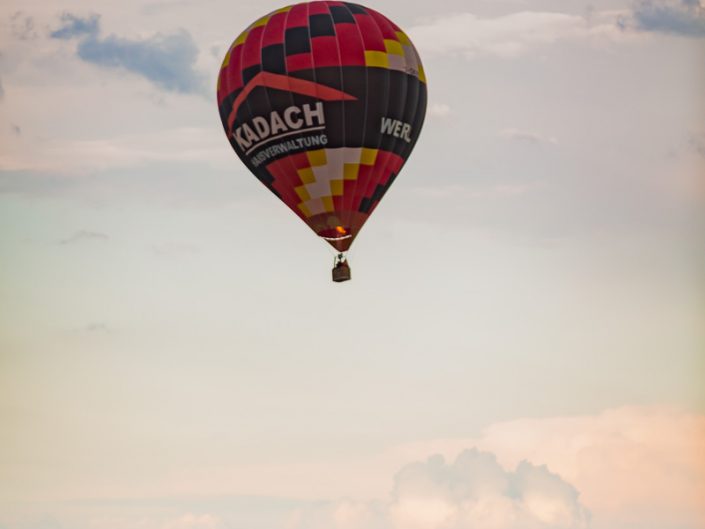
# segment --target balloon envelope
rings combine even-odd
[[[406,34],[390,20],[373,10],[356,4],[333,1],[317,1],[284,7],[257,20],[235,40],[225,56],[218,80],[218,105],[223,126],[233,148],[250,171],[289,207],[316,233],[340,251],[347,250],[361,228],[395,179],[413,149],[423,124],[427,96],[425,75],[417,52]]]

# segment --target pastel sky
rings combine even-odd
[[[433,2],[382,0],[367,3],[404,28],[418,47],[429,79],[429,112],[413,156],[351,250],[353,281],[338,285],[329,281],[333,252],[244,169],[224,137],[215,102],[215,84],[222,56],[241,29],[282,4],[269,0],[3,1],[0,7],[0,529],[705,529],[705,21],[704,0],[444,0]]]

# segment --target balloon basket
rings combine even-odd
[[[351,279],[351,269],[344,256],[341,253],[336,259],[334,267],[332,270],[332,280],[335,282],[343,282],[347,281]]]

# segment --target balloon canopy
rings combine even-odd
[[[231,145],[248,169],[314,231],[339,251],[346,251],[393,182],[413,149],[422,127],[427,101],[426,79],[419,56],[409,38],[398,26],[376,11],[356,4],[336,1],[317,1],[284,7],[259,19],[238,36],[226,54],[219,74],[217,95],[221,120]]]

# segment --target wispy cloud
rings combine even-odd
[[[109,240],[109,236],[103,233],[85,230],[80,230],[75,233],[69,237],[60,241],[60,244],[64,245],[81,243],[84,242],[93,242],[97,241],[102,242]]]
[[[61,26],[56,30],[50,33],[51,38],[65,40],[77,37],[81,37],[87,35],[96,35],[99,31],[99,15],[94,15],[84,18],[78,17],[69,13],[64,13],[61,17]]]
[[[410,28],[409,33],[422,52],[430,54],[458,53],[469,58],[484,54],[505,57],[513,57],[521,55],[538,46],[554,43],[562,40],[592,38],[602,36],[618,37],[619,31],[614,21],[614,16],[595,13],[589,19],[579,16],[553,12],[532,12],[526,11],[493,18],[484,18],[471,13],[464,13],[438,18],[428,23]]]
[[[499,137],[509,140],[526,142],[531,143],[544,143],[557,144],[558,142],[555,137],[547,137],[539,133],[531,131],[522,130],[515,128],[507,128],[499,131]]]
[[[428,116],[434,118],[443,118],[448,117],[451,113],[451,107],[444,103],[434,103],[429,106],[427,112]]]
[[[694,133],[690,135],[689,142],[689,146],[694,152],[698,153],[701,157],[705,158],[705,134],[696,134]]]
[[[142,13],[149,15],[161,15],[169,11],[176,9],[193,5],[197,3],[192,0],[168,0],[164,1],[158,1],[146,3],[141,9]]]
[[[111,329],[106,323],[100,322],[91,322],[84,327],[84,332],[92,334],[107,334],[111,333]]]
[[[19,145],[5,151],[0,151],[0,171],[29,171],[52,172],[56,174],[75,173],[84,173],[118,167],[129,167],[152,161],[208,162],[232,167],[232,154],[222,146],[222,131],[216,128],[185,127],[175,129],[163,130],[160,134],[148,133],[138,133],[122,135],[108,139],[90,139],[74,140],[62,138],[51,138],[39,140],[33,145]]]
[[[34,19],[30,16],[26,16],[23,12],[19,11],[10,16],[10,25],[13,36],[20,40],[30,40],[37,37],[37,33],[35,29],[35,24]]]
[[[665,33],[691,37],[705,37],[705,5],[699,0],[639,0],[633,10],[633,25],[639,30]]]
[[[454,184],[429,186],[418,186],[410,189],[410,193],[431,198],[446,199],[453,197],[465,200],[480,199],[486,199],[492,197],[499,197],[510,198],[527,193],[543,185],[542,182],[529,182],[531,183],[509,184],[498,184],[494,183],[489,185]]]
[[[65,174],[48,171],[4,171],[0,169],[0,196],[5,195],[20,197],[55,197],[79,203],[108,204],[130,202],[163,204],[172,207],[209,207],[221,206],[237,202],[242,203],[252,198],[252,190],[241,182],[249,182],[243,168],[239,170],[240,178],[231,178],[231,174],[218,170],[203,171],[203,166],[198,162],[176,159],[172,161],[147,162],[140,168],[133,170],[121,168],[97,170],[91,173]],[[194,247],[192,252],[188,247],[156,247],[147,249],[155,255],[163,258],[174,257],[184,257],[198,253],[199,247]]]
[[[144,77],[163,90],[182,93],[202,93],[204,89],[204,75],[194,69],[199,51],[191,35],[183,29],[167,35],[158,34],[146,39],[134,40],[112,35],[101,37],[99,19],[96,15],[84,19],[68,13],[62,16],[62,26],[51,34],[52,38],[59,39],[79,38],[76,55],[83,61],[107,68],[119,68]]]
[[[196,514],[188,513],[184,515],[167,521],[161,526],[161,529],[224,529],[226,526],[220,518],[209,514]]]
[[[198,50],[190,34],[183,29],[171,35],[158,35],[147,40],[137,41],[111,36],[104,39],[90,38],[83,41],[79,44],[77,52],[79,57],[87,62],[107,67],[121,67],[146,78],[164,90],[185,93],[197,93],[203,89],[203,76],[193,69],[198,55]]]

